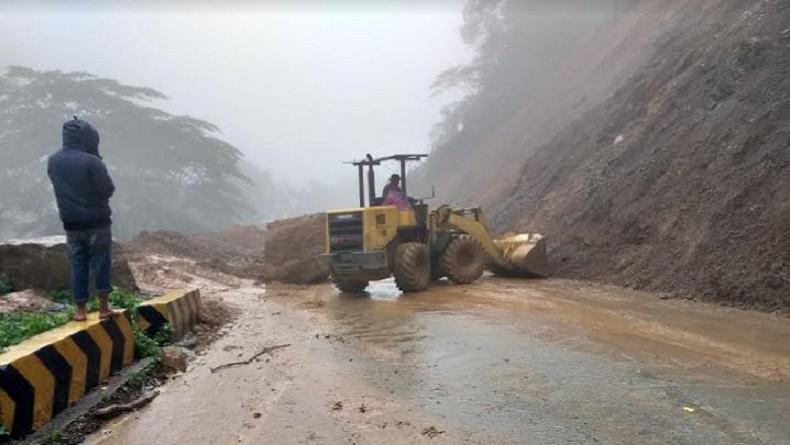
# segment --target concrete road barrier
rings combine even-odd
[[[70,322],[65,325],[35,336],[18,345],[10,347],[6,352],[0,355],[0,419],[13,438],[19,438],[44,425],[58,413],[77,401],[92,388],[107,380],[111,374],[118,372],[134,360],[134,344],[132,327],[124,314],[119,313],[108,319],[100,320],[97,313],[91,313],[85,322]]]
[[[166,323],[170,324],[174,332],[175,339],[179,340],[194,327],[198,320],[200,308],[200,294],[198,289],[173,291],[161,296],[148,300],[138,307],[138,326],[148,335],[152,337],[158,333]]]

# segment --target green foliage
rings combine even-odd
[[[161,346],[165,346],[169,345],[173,343],[175,337],[175,333],[170,324],[164,324],[153,338]]]
[[[56,291],[51,291],[48,296],[50,300],[60,303],[65,304],[73,304],[73,299],[71,291],[67,290],[60,290]]]
[[[146,104],[166,97],[156,90],[123,85],[114,80],[99,78],[87,73],[36,70],[17,66],[9,68],[0,78],[0,154],[4,167],[0,172],[0,216],[4,223],[0,236],[30,236],[53,233],[60,230],[49,182],[46,177],[44,160],[61,146],[60,131],[63,122],[75,114],[95,125],[101,133],[100,151],[119,192],[113,201],[114,221],[113,230],[116,236],[127,238],[140,230],[163,229],[204,231],[224,227],[245,217],[250,210],[240,197],[239,183],[248,181],[240,169],[241,151],[217,137],[218,128],[211,123],[186,116],[175,116]]]
[[[74,311],[72,307],[65,311],[52,313],[48,312],[17,312],[6,314],[0,314],[0,351],[9,346],[17,344],[30,337],[62,325],[68,322],[72,318]]]
[[[154,361],[139,371],[131,375],[130,375],[128,379],[124,385],[124,388],[129,389],[135,391],[143,390],[148,382],[155,373],[156,371],[157,363],[158,362]]]
[[[110,304],[114,307],[127,310],[131,313],[135,312],[137,307],[143,300],[139,294],[126,290],[116,289],[110,294],[109,298]]]
[[[143,300],[139,295],[133,292],[124,290],[116,289],[109,296],[110,305],[115,308],[127,310],[131,313],[134,313],[137,307]],[[99,310],[99,303],[98,298],[92,297],[88,302],[86,306],[89,312],[91,312]],[[70,299],[72,294],[68,293]]]
[[[10,280],[4,275],[0,275],[0,295],[4,295],[9,293],[13,291],[14,289],[12,284]]]
[[[4,348],[18,343],[37,334],[64,324],[72,319],[75,309],[70,291],[56,291],[49,294],[51,300],[67,305],[67,310],[60,312],[17,312],[9,314],[0,314],[0,352]],[[169,325],[165,325],[153,339],[146,336],[137,325],[137,306],[144,300],[139,294],[124,290],[115,290],[109,296],[111,307],[126,310],[126,315],[132,327],[134,335],[135,357],[141,358],[159,355],[162,346],[172,343],[173,331]],[[87,305],[89,313],[98,310],[99,304],[97,298],[92,298]]]
[[[161,347],[155,339],[149,337],[141,330],[134,325],[134,348],[135,358],[139,359],[147,357],[158,356],[161,352]]]
[[[64,439],[63,434],[61,431],[53,431],[46,439],[45,445],[60,445],[64,443]]]
[[[173,339],[173,331],[169,324],[165,324],[153,338],[149,337],[141,330],[140,330],[135,321],[132,323],[135,341],[135,357],[139,359],[147,357],[157,356],[161,353],[161,348],[172,343]]]

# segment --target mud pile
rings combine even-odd
[[[15,289],[19,290],[32,289],[51,291],[69,289],[70,285],[68,258],[65,236],[53,236],[42,238],[8,241],[0,244],[0,275],[9,280]],[[124,257],[122,246],[113,242],[112,278],[114,286],[125,289],[135,290],[137,286],[128,264]]]
[[[278,281],[299,284],[310,284],[324,281],[328,278],[329,270],[318,261],[318,255],[325,250],[325,214],[315,214],[306,216],[277,221],[267,224],[265,250],[265,264],[263,276],[265,281]]]
[[[652,61],[617,88],[613,96],[565,128],[524,163],[518,183],[503,193],[493,211],[497,229],[537,229],[549,235],[556,275],[596,280],[669,293],[679,297],[701,297],[726,304],[770,310],[790,310],[790,126],[790,9],[785,1],[701,1],[670,2],[681,7],[663,23],[662,34],[651,44]]]
[[[130,256],[136,257],[154,254],[190,259],[195,261],[198,265],[242,278],[260,278],[263,268],[264,232],[261,228],[254,226],[237,226],[225,231],[205,234],[186,234],[169,231],[141,232],[135,239],[123,245]]]

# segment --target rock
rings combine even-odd
[[[263,277],[265,282],[278,281],[299,284],[312,284],[326,281],[329,275],[328,267],[319,262],[318,255],[325,250],[325,214],[315,214],[296,218],[276,221],[267,225],[264,252],[264,266]]]
[[[61,305],[52,302],[39,294],[33,290],[29,289],[24,291],[14,292],[0,296],[0,314],[21,311],[46,311],[58,309]]]
[[[162,348],[161,361],[163,365],[168,371],[179,372],[185,372],[187,368],[187,354],[182,348],[175,346],[167,346]]]
[[[68,289],[70,285],[68,261],[65,240],[65,236],[54,236],[42,238],[6,241],[0,244],[0,276],[5,275],[11,282],[15,289],[35,289],[49,291]],[[113,285],[118,288],[137,290],[137,285],[119,244],[113,242]]]

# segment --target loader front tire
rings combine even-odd
[[[405,293],[412,292],[419,292],[427,289],[431,280],[430,255],[427,246],[423,244],[415,242],[407,242],[397,246],[393,260],[393,273],[397,287]]]
[[[462,235],[449,242],[440,259],[440,266],[442,270],[451,281],[456,284],[469,284],[475,281],[481,277],[485,268],[486,258],[484,250],[478,241],[467,235]]]

